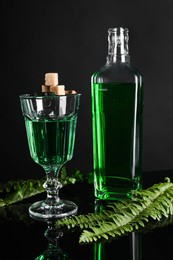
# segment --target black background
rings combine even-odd
[[[4,180],[24,178],[33,178],[42,177],[43,169],[30,158],[23,119],[20,108],[19,95],[21,94],[40,90],[44,80],[44,73],[49,72],[59,72],[59,84],[65,84],[67,89],[74,89],[82,94],[77,128],[75,150],[72,161],[67,166],[71,172],[77,169],[86,172],[92,171],[92,140],[91,115],[90,78],[94,71],[105,64],[107,52],[107,30],[112,27],[122,26],[129,28],[129,47],[132,64],[140,70],[144,77],[144,113],[143,136],[143,170],[147,171],[167,169],[173,168],[173,85],[172,79],[173,71],[173,2],[169,0],[154,0],[150,1],[128,0],[83,0],[71,1],[45,0],[5,1],[1,0],[1,13],[1,49],[0,53],[1,69],[1,92],[0,96],[1,122],[1,166],[4,166],[0,179]]]

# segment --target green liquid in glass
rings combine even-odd
[[[31,156],[35,162],[39,164],[45,168],[60,166],[71,159],[73,154],[75,138],[75,132],[77,117],[76,116],[69,118],[69,117],[57,120],[31,120],[25,116],[25,122],[26,128],[29,147]]]
[[[102,83],[100,84],[92,83],[92,110],[93,132],[93,146],[94,174],[95,196],[101,199],[114,199],[126,195],[132,191],[141,188],[141,159],[142,113],[142,90],[134,83]]]

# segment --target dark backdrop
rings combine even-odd
[[[120,26],[129,28],[129,45],[132,64],[140,70],[144,77],[144,109],[143,142],[143,167],[144,171],[160,170],[173,168],[173,84],[172,80],[173,70],[173,1],[165,0],[140,1],[136,0],[81,0],[73,1],[43,0],[7,1],[1,0],[1,52],[1,100],[0,104],[1,110],[1,166],[5,166],[1,173],[1,179],[6,180],[14,178],[30,178],[42,176],[43,172],[40,166],[35,164],[30,157],[26,139],[26,135],[19,100],[20,94],[39,90],[44,82],[44,73],[49,72],[59,72],[59,84],[65,84],[67,89],[75,89],[82,94],[77,130],[75,150],[72,161],[68,163],[69,170],[79,169],[85,172],[92,171],[91,99],[90,94],[90,80],[92,73],[105,63],[107,52],[107,32],[108,28]]]

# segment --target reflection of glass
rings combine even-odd
[[[62,250],[59,245],[59,239],[63,236],[63,232],[60,230],[54,228],[54,223],[52,222],[48,222],[48,227],[45,233],[45,237],[47,238],[48,244],[47,249],[41,254],[37,257],[36,258],[35,260],[70,260],[71,258],[68,254],[68,253]]]
[[[44,168],[47,179],[43,186],[47,192],[47,196],[46,200],[37,202],[31,205],[29,209],[29,212],[32,217],[39,219],[49,219],[65,217],[77,213],[77,206],[74,202],[60,199],[58,193],[62,185],[58,180],[59,169],[68,161],[72,159],[75,140],[77,117],[80,100],[80,94],[66,95],[62,96],[52,95],[35,95],[25,94],[20,96],[21,106],[24,117],[30,153],[33,160]]]
[[[125,260],[123,259],[136,260],[142,260],[142,252],[141,245],[142,243],[141,238],[141,234],[139,233],[133,232],[128,235],[129,236],[124,236],[111,242],[112,243],[95,243],[94,246],[94,260],[105,260],[110,259],[108,260],[116,259],[120,259]],[[96,199],[95,202],[95,213],[100,213],[107,208],[106,207],[107,202]],[[112,255],[112,252],[115,252],[115,255]]]

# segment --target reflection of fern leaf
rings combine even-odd
[[[79,240],[80,243],[90,243],[96,241],[98,242],[118,237],[126,234],[130,232],[136,231],[144,227],[150,218],[158,221],[163,217],[167,217],[173,213],[173,185],[167,177],[164,182],[154,185],[146,190],[138,191],[134,194],[134,198],[132,200],[128,199],[122,199],[121,201],[117,202],[108,203],[107,208],[103,212],[99,213],[92,213],[84,215],[76,216],[66,219],[57,221],[58,226],[66,225],[68,228],[78,226],[83,229],[88,227],[88,230],[83,230]]]
[[[158,228],[166,227],[173,224],[173,215],[168,216],[170,217],[164,217],[159,220],[160,221],[154,220],[150,220],[143,228],[139,229],[139,232],[146,233],[147,233],[152,230]]]
[[[7,221],[11,222],[10,221],[23,222],[24,224],[29,226],[32,222],[33,222],[31,217],[30,217],[28,213],[28,209],[31,204],[32,203],[29,203],[25,204],[10,205],[7,207],[0,207],[0,223],[6,223]]]

